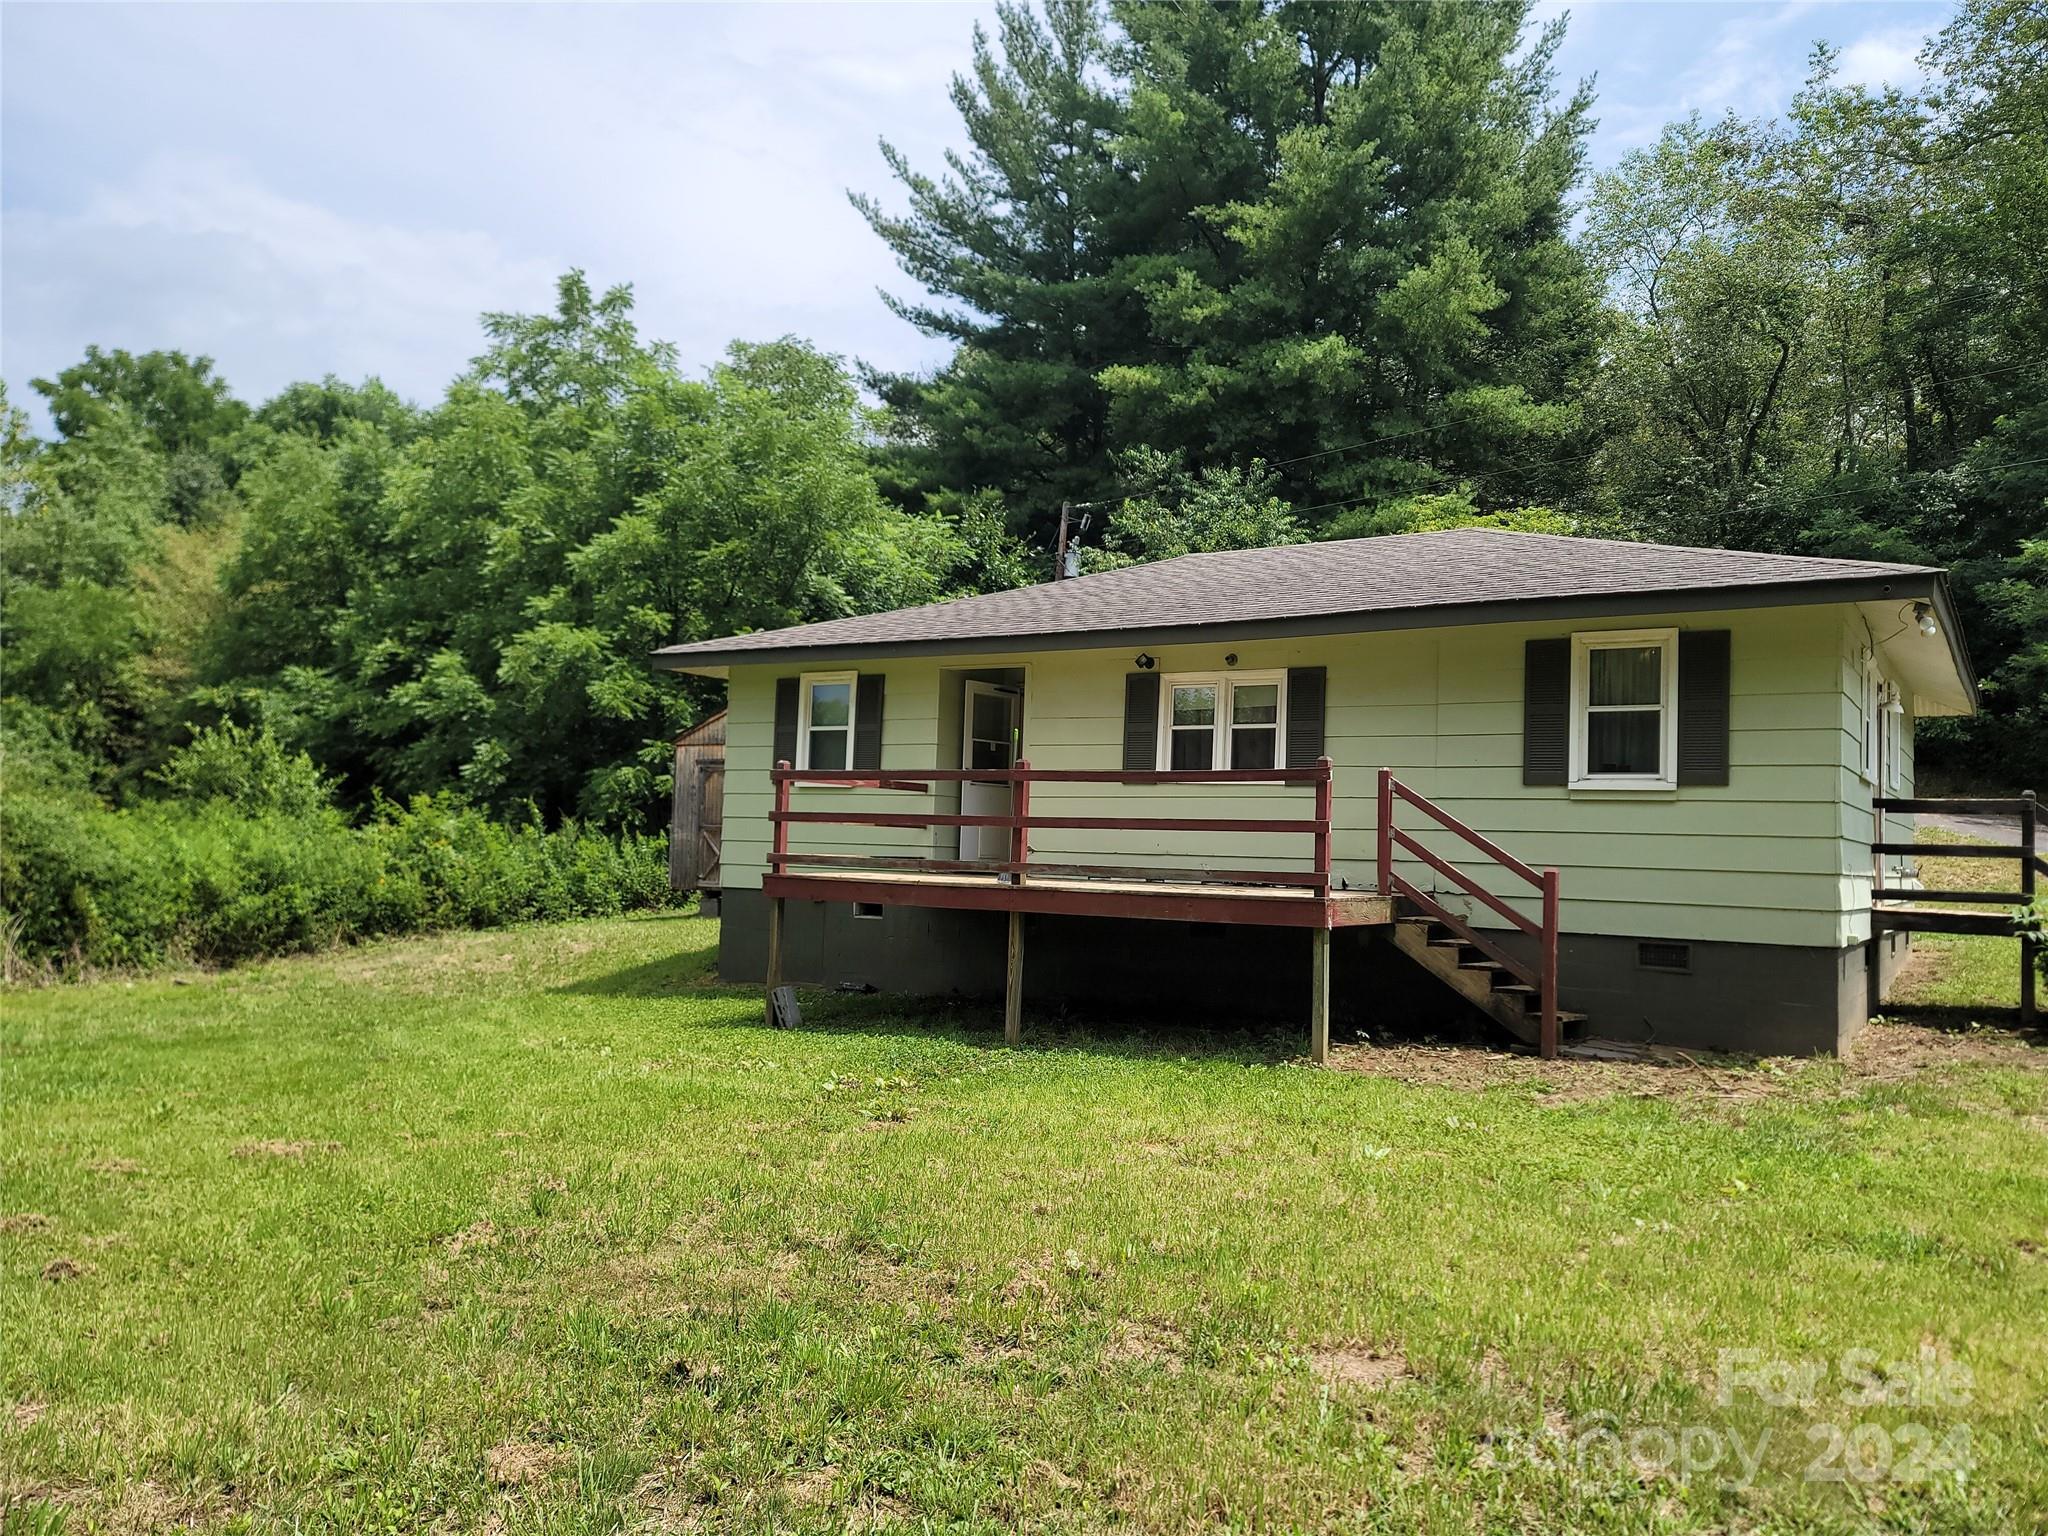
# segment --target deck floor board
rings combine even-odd
[[[1307,889],[1217,882],[1033,877],[1020,884],[1007,883],[990,873],[834,869],[766,876],[763,888],[768,895],[796,899],[869,902],[897,905],[1036,912],[1051,915],[1114,916],[1304,927],[1373,925],[1392,921],[1390,899],[1371,891],[1332,891],[1327,897]]]

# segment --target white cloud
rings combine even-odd
[[[487,232],[357,220],[263,184],[232,163],[159,155],[122,183],[93,190],[75,213],[18,210],[8,215],[5,284],[8,374],[18,379],[64,367],[91,341],[133,349],[176,348],[213,356],[240,393],[258,399],[295,378],[331,371],[352,378],[378,372],[404,393],[431,400],[477,345],[476,316],[485,309],[535,307],[550,300],[554,268],[550,262],[512,256]]]
[[[36,8],[8,16],[4,137],[7,204],[0,286],[6,376],[18,401],[29,378],[75,361],[87,343],[210,353],[240,393],[256,399],[298,377],[376,372],[404,393],[431,400],[480,347],[479,312],[546,307],[559,272],[582,266],[597,285],[632,282],[643,332],[676,343],[686,367],[712,362],[732,339],[795,334],[892,369],[925,365],[945,351],[888,313],[874,291],[905,286],[890,255],[845,200],[848,186],[891,196],[875,139],[886,134],[920,165],[934,165],[959,128],[945,91],[985,5],[840,7]],[[93,115],[77,117],[75,93],[86,79],[118,82]]]
[[[1925,77],[1916,60],[1924,39],[1923,34],[1915,28],[1889,28],[1860,37],[1841,50],[1837,77],[1845,84],[1859,84],[1876,90],[1889,85],[1910,89]]]

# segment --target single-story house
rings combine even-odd
[[[1464,529],[1196,555],[953,601],[670,647],[657,665],[728,680],[721,971],[727,978],[1006,997],[1014,1036],[1021,993],[1037,1004],[1306,1009],[1319,1055],[1334,1005],[1370,1026],[1403,985],[1450,986],[1516,1033],[1551,1048],[1560,1030],[1718,1049],[1839,1050],[1867,1018],[1905,936],[1872,934],[1873,844],[1912,838],[1905,817],[1880,827],[1874,799],[1911,796],[1915,720],[1972,711],[1976,690],[1943,572],[1928,567]]]

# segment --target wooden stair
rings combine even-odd
[[[1448,926],[1426,915],[1400,915],[1391,928],[1398,948],[1521,1040],[1530,1045],[1540,1044],[1540,1003],[1537,989],[1518,980],[1508,969],[1456,935]],[[1584,1022],[1585,1015],[1560,1010],[1558,1017],[1561,1033]]]

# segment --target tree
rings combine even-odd
[[[1276,491],[1276,477],[1260,463],[1245,469],[1208,469],[1198,473],[1186,471],[1171,454],[1142,448],[1126,455],[1119,465],[1121,481],[1142,487],[1108,509],[1106,528],[1099,543],[1082,549],[1082,564],[1090,572],[1196,553],[1300,543],[1307,536]]]
[[[84,360],[61,371],[55,379],[33,379],[31,387],[44,396],[60,438],[67,442],[85,436],[116,410],[125,410],[163,454],[213,451],[248,419],[248,411],[214,370],[212,358],[192,358],[179,351],[154,351],[138,355],[119,348],[108,351],[88,345]]]
[[[1111,65],[1110,40],[1097,0],[1048,0],[1041,16],[1015,0],[998,4],[1000,53],[977,24],[971,73],[952,82],[952,96],[973,149],[947,158],[950,174],[938,180],[918,172],[885,140],[881,152],[909,196],[908,213],[889,214],[872,198],[854,194],[852,202],[894,252],[906,273],[936,301],[884,297],[892,309],[927,334],[957,343],[952,361],[931,377],[870,375],[875,390],[899,415],[884,471],[907,501],[925,492],[998,490],[1008,504],[1013,529],[1044,534],[1062,499],[1084,499],[1101,489],[1109,469],[1105,398],[1097,374],[1143,346],[1144,315],[1136,296],[1117,273],[1127,184],[1112,153],[1122,122],[1121,104],[1102,82]]]
[[[898,511],[878,494],[868,457],[873,421],[841,363],[795,340],[737,346],[701,379],[682,375],[670,348],[639,337],[627,288],[600,293],[571,272],[551,313],[486,316],[487,349],[434,410],[415,416],[372,387],[296,386],[259,411],[239,491],[246,505],[240,544],[222,575],[228,607],[217,626],[201,707],[268,729],[283,749],[307,751],[351,799],[447,790],[502,812],[522,807],[630,824],[653,817],[666,787],[666,743],[708,698],[703,688],[654,675],[647,653],[665,642],[925,601],[946,591],[962,569],[1000,566],[1005,548],[985,527]]]
[[[1452,7],[1290,4],[1184,7],[1117,4],[1108,20],[1081,0],[1062,0],[1039,16],[1004,8],[1001,61],[978,35],[975,77],[954,87],[974,148],[942,183],[917,175],[885,149],[912,202],[905,217],[856,200],[913,278],[955,307],[897,305],[927,332],[959,343],[952,362],[929,379],[879,381],[897,416],[887,467],[905,497],[942,487],[1000,492],[1017,526],[1046,543],[1061,500],[1091,501],[1127,490],[1111,474],[1118,456],[1143,447],[1173,453],[1187,470],[1242,468],[1263,458],[1304,514],[1438,486],[1448,470],[1484,471],[1478,495],[1512,501],[1566,481],[1548,471],[1577,426],[1572,400],[1593,362],[1598,289],[1565,237],[1565,195],[1579,172],[1589,96],[1554,105],[1551,62],[1561,31],[1525,40],[1521,0]]]
[[[1632,157],[1595,188],[1586,243],[1610,281],[1609,360],[1595,393],[1594,507],[1640,536],[1948,566],[1988,706],[1973,722],[1928,722],[1920,738],[1923,762],[1990,783],[2030,783],[2048,769],[2048,723],[2039,706],[2044,625],[2038,547],[2048,532],[2048,415],[2041,358],[2048,339],[2048,226],[2039,189],[2048,183],[2048,99],[2041,84],[2048,9],[2001,0],[1970,0],[1920,56],[1933,81],[1923,93],[1841,86],[1826,48],[1784,122],[1673,125],[1655,150]]]
[[[1597,287],[1565,237],[1565,197],[1579,172],[1591,98],[1586,90],[1555,106],[1552,64],[1562,25],[1525,39],[1526,5],[1509,2],[1454,6],[1284,4],[1194,8],[1119,6],[1132,46],[1131,128],[1119,146],[1156,226],[1177,232],[1173,245],[1123,264],[1147,303],[1151,352],[1105,371],[1114,442],[1177,450],[1193,465],[1267,460],[1310,523],[1331,504],[1388,498],[1439,485],[1446,472],[1493,471],[1482,494],[1512,500],[1557,480],[1539,467],[1568,441],[1577,421],[1571,401],[1591,367]]]

